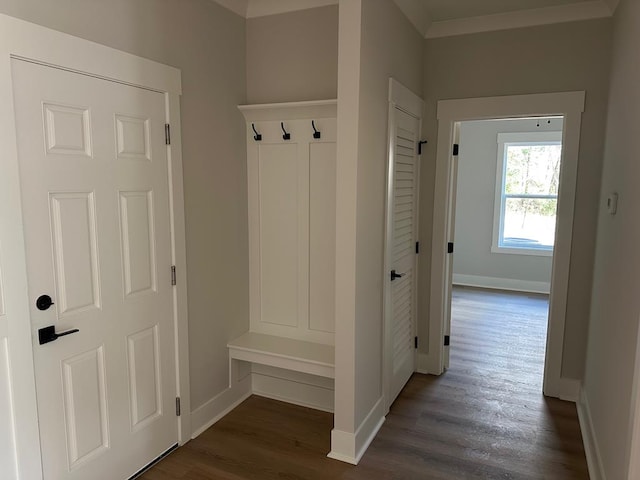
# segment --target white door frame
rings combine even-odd
[[[177,285],[174,289],[174,322],[176,334],[176,379],[183,413],[179,420],[179,444],[185,443],[191,437],[187,315],[186,254],[179,100],[181,92],[181,75],[180,70],[98,44],[0,14],[0,106],[0,144],[3,150],[0,159],[0,263],[4,280],[4,303],[8,332],[8,346],[10,370],[9,379],[12,395],[14,439],[16,446],[16,460],[19,479],[42,479],[42,473],[33,358],[32,336],[27,289],[27,275],[20,191],[19,165],[16,136],[11,65],[12,58],[17,58],[159,92],[165,95],[167,122],[171,124],[171,144],[168,149],[170,193],[170,216],[172,231],[172,260],[178,271]]]
[[[631,404],[629,441],[627,443],[628,474],[625,480],[636,480],[640,474],[640,329],[637,334],[636,349],[636,356],[635,360]],[[594,456],[600,469],[600,474],[602,467],[602,462],[597,450]],[[582,395],[586,395],[583,390]],[[602,474],[600,478],[605,478]]]
[[[422,129],[422,120],[424,105],[424,101],[410,90],[395,79],[389,78],[389,90],[387,168],[386,202],[385,207],[385,237],[384,241],[383,302],[384,321],[383,336],[383,393],[385,414],[388,413],[391,403],[389,396],[393,365],[393,349],[391,295],[391,287],[388,277],[391,268],[391,250],[393,230],[391,211],[393,207],[393,175],[395,152],[395,132],[396,128],[395,109],[399,109],[419,120],[418,132],[420,136]],[[415,223],[415,232],[419,232],[418,221],[419,217],[420,189],[420,157],[418,155],[416,177],[417,181]],[[418,256],[416,255],[415,264],[414,293],[417,293],[418,279]],[[418,315],[414,314],[413,335],[416,336]],[[417,295],[414,295],[414,312],[417,307]],[[414,370],[417,357],[414,354]]]
[[[455,124],[461,121],[558,115],[564,115],[563,152],[558,203],[557,224],[552,273],[549,318],[543,389],[545,395],[576,401],[579,393],[579,381],[562,377],[562,361],[564,346],[564,334],[570,262],[581,122],[581,117],[584,110],[585,92],[556,93],[438,101],[438,136],[434,200],[429,327],[429,351],[425,358],[420,358],[420,364],[425,373],[440,375],[443,371],[443,343],[446,306],[446,264],[445,260],[450,218],[450,195],[452,168],[452,150]]]

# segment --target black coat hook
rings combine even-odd
[[[313,136],[314,139],[320,139],[321,137],[321,132],[316,129],[314,121],[312,119],[312,127],[314,131]]]
[[[254,124],[252,122],[252,127],[254,134],[255,132],[254,139],[256,141],[261,141],[262,139],[262,135],[257,132]]]
[[[285,130],[283,122],[281,122],[281,128],[284,134],[283,135],[283,140],[289,140],[291,139],[291,135]]]
[[[425,140],[423,141],[419,141],[418,144],[418,155],[421,155],[422,153],[422,145],[429,143]]]

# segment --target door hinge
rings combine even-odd
[[[170,124],[165,124],[165,143],[166,145],[170,145],[171,143]]]
[[[414,339],[414,348],[417,349],[418,347],[418,336],[415,336]]]
[[[450,346],[450,337],[449,335],[445,335],[444,338],[444,346]]]
[[[423,141],[419,141],[418,144],[418,155],[422,155],[422,147],[423,145],[429,143],[425,140]]]
[[[454,243],[452,242],[448,242],[447,249],[447,253],[450,253],[448,254],[454,253]]]
[[[181,416],[181,401],[180,397],[176,397],[176,416]]]
[[[459,144],[454,144],[453,147],[453,156],[458,156],[459,154]]]
[[[420,253],[420,242],[416,242],[415,247],[415,253],[418,254]]]
[[[171,266],[171,285],[173,286],[177,285],[176,268],[175,264],[174,266]]]

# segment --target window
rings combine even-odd
[[[553,253],[555,234],[557,201],[562,151],[562,132],[498,133],[498,159],[492,252],[549,256]]]

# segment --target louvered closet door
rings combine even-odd
[[[396,398],[414,371],[414,336],[416,309],[416,250],[417,226],[418,160],[416,149],[419,132],[419,120],[396,108],[393,113],[394,117],[393,166],[391,173],[392,197],[390,216],[391,228],[389,251],[391,268],[397,275],[394,280],[390,274],[390,303],[392,351],[392,367],[389,404]]]

